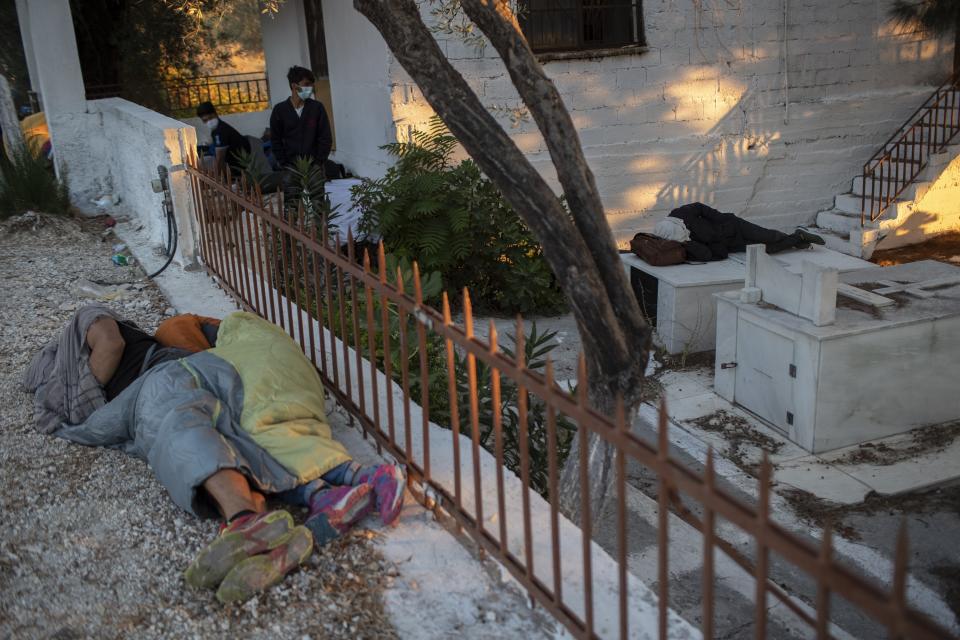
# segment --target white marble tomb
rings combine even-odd
[[[637,289],[641,274],[648,276],[647,281],[656,280],[656,293],[651,292],[650,308],[656,307],[656,338],[669,353],[692,353],[714,349],[716,332],[716,303],[713,295],[721,292],[739,290],[744,285],[746,253],[735,253],[725,260],[713,262],[654,267],[632,254],[621,254],[627,274]],[[804,250],[787,251],[768,257],[785,266],[790,273],[800,274],[804,262],[837,269],[840,273],[878,267],[870,262],[818,246]]]
[[[807,264],[801,276],[791,274],[759,249],[754,273],[743,290],[717,294],[715,392],[759,416],[804,448],[818,453],[960,418],[960,393],[956,393],[960,370],[960,268],[942,262],[926,261],[838,274],[835,270]]]

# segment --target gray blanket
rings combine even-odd
[[[23,386],[26,391],[35,393],[35,425],[41,433],[53,433],[62,423],[79,424],[107,402],[104,390],[89,368],[90,349],[86,343],[86,335],[91,325],[100,317],[107,316],[120,320],[117,314],[102,304],[90,304],[78,310],[59,336],[47,344],[33,359],[24,377]]]
[[[243,407],[243,385],[235,368],[224,360],[207,352],[200,352],[181,360],[160,364],[142,375],[113,400],[95,412],[81,425],[63,425],[52,435],[85,445],[117,448],[145,460],[178,506],[199,516],[215,516],[214,508],[200,489],[205,479],[222,469],[236,469],[245,475],[254,487],[265,493],[276,493],[297,487],[299,481],[240,427],[240,413]]]

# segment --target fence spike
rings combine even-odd
[[[378,244],[378,262],[379,278],[382,285],[387,283],[386,269],[385,248],[382,239]]]
[[[472,306],[469,294],[468,288],[464,286],[463,293],[464,317],[465,327],[465,331],[467,338],[474,338],[473,329],[473,325]]]
[[[445,326],[450,326],[452,322],[451,319],[451,314],[448,294],[445,290],[442,293],[442,309],[443,321]]]
[[[414,286],[415,300],[418,305],[423,305],[423,298],[422,287],[419,268],[417,261],[413,261],[412,267],[413,273],[413,282]]]
[[[405,294],[404,285],[402,271],[399,265],[396,267],[397,289],[401,294]]]
[[[901,525],[898,534],[895,552],[895,566],[892,598],[893,596],[894,604],[900,611],[904,611],[906,607],[906,581],[908,569],[908,534],[906,517],[901,520]]]
[[[554,391],[554,368],[553,363],[551,357],[547,354],[545,362],[545,375],[547,386],[550,391]]]
[[[348,256],[349,256],[352,263],[355,251],[354,246],[354,238],[352,228],[348,226],[347,232],[347,236]]]
[[[588,404],[588,398],[587,393],[588,385],[586,359],[584,353],[580,351],[578,360],[577,400],[580,405],[586,408]]]
[[[496,354],[498,350],[497,330],[493,318],[489,318],[489,345],[491,354]]]
[[[371,271],[371,261],[369,253],[368,248],[364,247],[363,252],[363,264],[364,272],[368,275]]]

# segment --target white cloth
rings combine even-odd
[[[686,242],[690,240],[691,236],[690,232],[682,220],[678,218],[667,216],[655,224],[652,234],[664,239],[680,242]]]
[[[332,222],[338,226],[342,236],[346,237],[347,230],[350,229],[356,238],[360,235],[358,226],[362,212],[357,208],[353,208],[350,189],[361,183],[361,179],[351,178],[326,181],[325,190],[329,198],[331,207],[339,216]]]
[[[298,117],[300,117],[302,113],[304,107],[302,103],[301,106],[299,108],[295,108],[296,114],[297,112]]]

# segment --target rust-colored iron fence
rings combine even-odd
[[[931,156],[941,152],[960,130],[960,88],[956,77],[938,88],[881,147],[864,165],[861,180],[861,226],[868,221],[876,221],[914,181],[927,164]]]
[[[949,634],[912,608],[907,601],[907,540],[901,531],[889,588],[875,585],[835,559],[829,525],[816,546],[770,519],[771,467],[765,458],[759,474],[759,501],[754,506],[724,490],[709,453],[703,472],[690,468],[670,455],[666,414],[661,406],[654,443],[633,432],[621,407],[610,416],[593,411],[586,397],[586,372],[581,358],[577,388],[572,392],[561,389],[549,360],[542,367],[526,356],[524,322],[518,319],[513,350],[502,348],[492,322],[485,340],[478,337],[467,291],[462,296],[462,326],[454,321],[449,299],[443,294],[441,312],[424,303],[424,284],[414,264],[410,274],[398,267],[389,273],[383,244],[357,255],[352,236],[329,233],[324,219],[284,205],[281,193],[265,197],[242,181],[229,184],[191,163],[187,164],[199,220],[201,253],[208,272],[245,308],[282,327],[301,346],[317,368],[326,389],[379,446],[407,466],[414,495],[425,506],[462,529],[485,552],[496,558],[536,601],[577,637],[689,637],[697,633],[671,609],[671,526],[692,526],[702,539],[702,634],[715,636],[717,550],[755,578],[753,622],[756,637],[767,637],[768,602],[780,601],[816,638],[832,638],[831,607],[839,598],[892,637],[943,638]],[[563,443],[579,438],[579,481],[588,482],[586,443],[592,432],[615,448],[611,509],[603,523],[593,522],[583,490],[579,522],[573,524],[561,513],[559,496]],[[638,576],[630,569],[632,525],[628,518],[628,469],[640,466],[656,475],[656,575]],[[769,575],[774,562],[795,566],[807,584],[806,602],[787,594]],[[748,553],[729,541],[732,530],[748,537]],[[656,600],[652,599],[640,578],[656,579]]]

